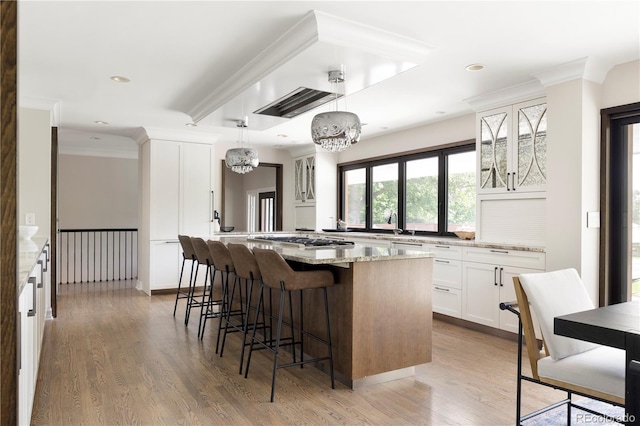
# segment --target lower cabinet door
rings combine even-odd
[[[433,312],[435,312],[453,317],[460,318],[461,316],[461,291],[460,289],[434,285],[432,296]]]
[[[463,285],[462,308],[462,318],[466,320],[478,323],[499,329],[499,283],[500,267],[489,264],[470,262],[463,262]]]
[[[150,263],[149,268],[150,286],[150,290],[174,288],[178,287],[179,274],[181,263],[181,249],[178,241],[152,241],[150,247]]]

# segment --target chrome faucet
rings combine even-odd
[[[392,212],[387,222],[389,224],[391,224],[394,217],[395,215],[395,226],[393,230],[394,235],[398,235],[404,231],[398,227],[398,217],[396,212]]]

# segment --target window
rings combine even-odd
[[[340,210],[349,227],[372,232],[390,232],[396,228],[420,234],[448,235],[457,230],[475,230],[476,166],[475,143],[471,142],[464,145],[376,160],[366,160],[353,164],[340,166]]]

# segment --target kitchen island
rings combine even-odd
[[[250,248],[256,247],[272,249],[278,252],[297,269],[323,268],[331,270],[334,274],[336,285],[329,289],[330,316],[336,378],[354,389],[364,386],[414,375],[415,367],[431,361],[432,331],[431,281],[432,271],[432,254],[428,252],[394,248],[374,247],[357,244],[345,247],[327,247],[307,249],[296,246],[238,236],[224,236],[219,234],[212,237],[225,243],[231,242],[247,244]],[[321,296],[312,291],[304,295],[305,329],[324,335],[324,329]],[[312,340],[305,340],[305,351],[312,355],[325,353],[326,349]],[[294,321],[297,316],[298,302],[294,300]]]

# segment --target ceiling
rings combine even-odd
[[[240,135],[235,123],[245,115],[249,116],[249,144],[286,148],[311,143],[309,125],[314,114],[333,105],[329,104],[291,118],[262,121],[252,110],[301,86],[315,85],[322,90],[333,89],[327,80],[327,71],[343,65],[347,82],[336,90],[347,92],[339,107],[357,113],[364,124],[362,139],[473,112],[468,100],[490,92],[536,80],[532,75],[578,59],[587,58],[587,78],[600,81],[611,66],[640,58],[640,1],[631,1],[321,1],[190,1],[24,1],[19,2],[18,41],[19,105],[34,108],[55,106],[61,147],[136,152],[134,137],[143,128],[182,133],[188,132],[224,143],[234,143]],[[310,16],[328,17],[336,26],[317,25],[317,35],[295,30]],[[477,63],[485,65],[482,71],[469,72],[464,67]],[[130,83],[112,82],[111,76],[126,76]]]

